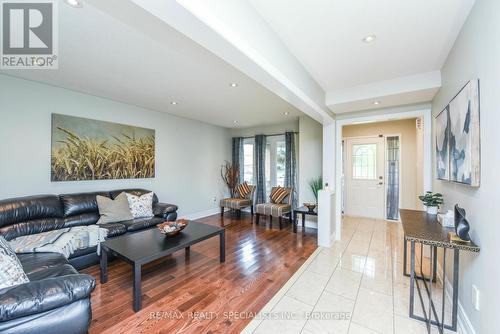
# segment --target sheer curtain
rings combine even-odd
[[[266,145],[266,135],[255,135],[254,154],[254,177],[256,189],[256,204],[263,203],[266,201],[266,184],[265,167]]]
[[[238,183],[242,183],[243,179],[244,167],[244,160],[243,143],[244,141],[242,137],[235,137],[233,138],[232,139],[232,162],[233,164],[237,163],[239,167],[239,179]]]
[[[296,141],[297,134],[293,132],[285,132],[285,145],[286,147],[285,152],[286,156],[285,163],[285,187],[289,187],[293,189],[291,196],[292,196],[292,208],[297,208],[297,196],[298,192],[297,185],[297,155],[296,157],[297,147],[296,148],[297,139]]]

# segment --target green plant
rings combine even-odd
[[[423,203],[425,206],[430,207],[439,207],[441,203],[442,205],[443,203],[443,197],[441,193],[434,193],[430,191],[428,191],[423,195],[419,196],[419,198]]]
[[[229,190],[231,197],[235,197],[236,193],[236,188],[238,184],[240,175],[239,166],[238,164],[225,161],[225,164],[221,166],[221,176],[223,180],[227,186]]]
[[[309,181],[309,185],[311,190],[312,191],[316,201],[317,204],[318,200],[318,193],[323,187],[323,181],[321,176],[319,177],[318,177]]]

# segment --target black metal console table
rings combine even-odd
[[[450,241],[449,233],[455,229],[443,227],[437,220],[436,215],[428,215],[425,211],[407,210],[401,209],[400,215],[404,232],[404,259],[403,268],[404,274],[408,276],[407,271],[407,243],[410,242],[410,294],[409,317],[426,322],[428,334],[430,333],[432,324],[436,326],[441,334],[443,333],[445,329],[456,331],[457,327],[458,290],[459,272],[459,254],[460,250],[479,252],[480,248],[472,242],[468,243],[459,243]],[[438,246],[442,248],[444,253],[442,266],[443,270],[442,279],[444,285],[446,278],[446,253],[447,249],[453,250],[452,317],[451,324],[445,324],[445,287],[443,285],[442,301],[442,306],[439,315],[432,299],[432,282],[436,282],[437,250]],[[423,246],[428,244],[430,251],[430,277],[425,277],[422,267],[423,257]],[[415,314],[414,311],[415,288],[416,286],[422,309],[423,317]],[[416,274],[415,261],[415,243],[420,243],[420,271],[419,275]],[[427,293],[428,299],[427,311],[424,303],[422,292]],[[420,286],[420,281],[423,282],[423,287]]]

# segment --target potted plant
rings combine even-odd
[[[436,215],[438,213],[438,209],[441,204],[443,204],[443,198],[442,194],[438,193],[434,193],[430,191],[428,191],[423,195],[419,196],[419,198],[423,203],[426,208],[428,214]]]
[[[304,203],[304,206],[308,207],[308,209],[312,212],[317,205],[318,201],[318,191],[322,189],[323,185],[322,177],[318,177],[309,181],[309,186],[312,192],[315,199],[315,203]]]

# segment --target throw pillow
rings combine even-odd
[[[29,282],[29,280],[23,269],[21,264],[15,253],[9,244],[4,237],[0,236],[0,289]]]
[[[237,189],[237,192],[241,198],[245,198],[250,194],[251,190],[251,189],[247,182],[246,181],[241,184],[237,186],[236,191]]]
[[[100,216],[100,218],[96,224],[101,224],[118,222],[123,221],[130,220],[134,218],[131,212],[126,194],[122,191],[114,200],[104,196],[97,195],[96,199]]]
[[[289,193],[287,188],[282,187],[278,186],[272,192],[270,196],[271,203],[277,204],[281,204],[284,199],[286,198]]]
[[[138,196],[127,193],[126,194],[128,201],[129,207],[133,217],[138,218],[154,217],[152,205],[154,194],[155,193],[151,192]]]

